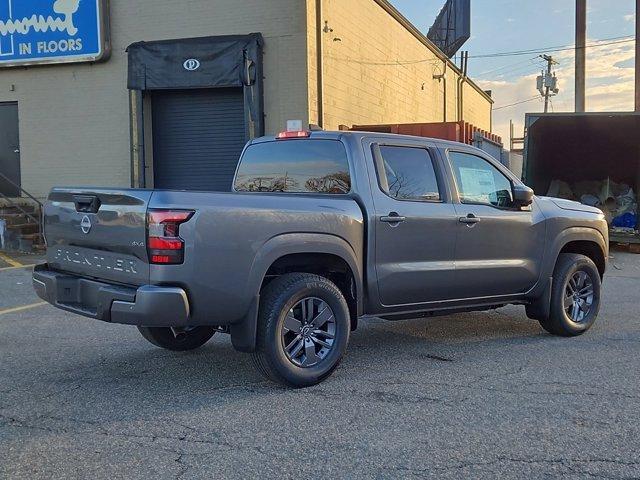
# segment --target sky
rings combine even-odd
[[[494,105],[494,132],[501,136],[506,146],[509,141],[509,120],[514,120],[517,136],[522,136],[525,112],[543,112],[543,100],[537,97],[536,79],[543,67],[542,59],[536,57],[538,53],[490,58],[472,58],[479,55],[537,49],[542,50],[573,45],[575,34],[575,0],[471,0],[472,10],[471,38],[461,49],[469,51],[469,75],[481,88],[493,91]],[[619,37],[635,35],[635,0],[587,0],[588,9],[587,42],[587,55],[587,111],[629,111],[634,109],[634,41],[621,42]],[[560,63],[554,68],[559,80],[560,93],[552,99],[552,112],[574,111],[574,52],[570,49],[550,53]],[[398,10],[425,34],[444,4],[444,0],[391,0]],[[519,105],[509,106],[522,101]]]

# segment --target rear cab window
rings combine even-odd
[[[281,193],[348,194],[351,189],[351,179],[347,154],[344,145],[339,140],[321,139],[294,139],[292,140],[279,140],[253,144],[247,147],[240,161],[234,182],[234,190],[240,192],[276,192]]]

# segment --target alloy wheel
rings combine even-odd
[[[576,271],[569,279],[565,288],[564,305],[564,309],[567,315],[573,322],[580,323],[584,321],[591,310],[595,298],[593,281],[587,273],[583,271]]]
[[[287,313],[281,331],[282,347],[286,356],[294,365],[304,368],[314,366],[327,357],[334,347],[336,332],[336,322],[333,311],[326,302],[316,297],[306,297],[295,304]]]

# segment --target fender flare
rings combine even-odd
[[[608,241],[598,229],[591,227],[569,227],[561,232],[555,239],[550,249],[552,253],[549,273],[552,274],[559,255],[562,249],[569,243],[575,241],[586,241],[596,243],[600,248],[606,261],[608,249]]]
[[[539,281],[526,296],[532,300],[537,300],[544,305],[536,305],[536,311],[539,312],[534,318],[542,316],[549,311],[553,273],[558,258],[563,248],[572,241],[585,241],[596,243],[602,251],[606,261],[608,249],[608,241],[598,229],[590,227],[568,227],[560,232],[546,251],[544,255]]]
[[[255,255],[249,275],[246,287],[247,292],[254,296],[249,311],[240,323],[230,325],[232,344],[236,350],[247,352],[255,351],[259,297],[260,289],[265,276],[270,266],[280,258],[293,254],[328,254],[336,256],[345,261],[351,270],[353,275],[357,294],[357,313],[361,316],[363,309],[363,283],[362,262],[353,247],[343,238],[329,234],[303,233],[288,233],[273,237],[263,244]]]

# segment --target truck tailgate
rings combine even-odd
[[[146,245],[146,220],[147,206],[153,192],[149,190],[136,190],[56,188],[52,190],[44,209],[45,223],[45,235],[47,243],[47,262],[52,269],[130,285],[143,285],[149,282],[149,266]]]

